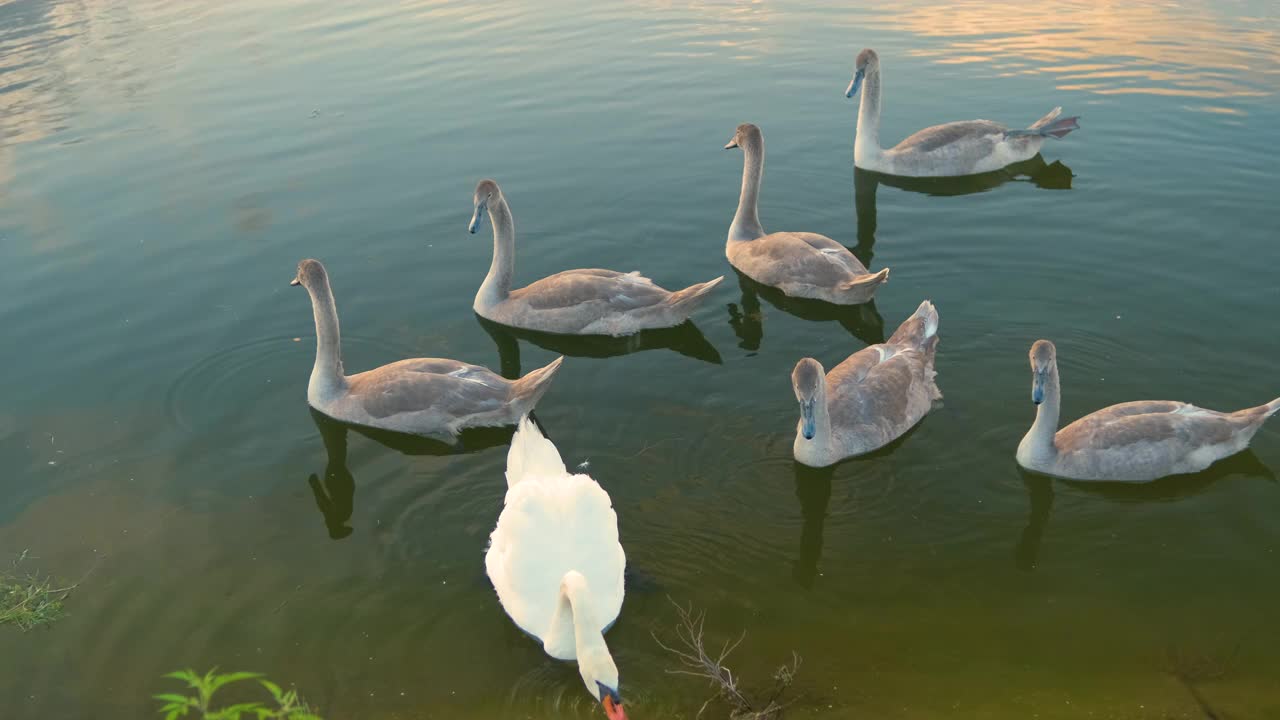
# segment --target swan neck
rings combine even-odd
[[[831,448],[833,444],[832,426],[827,396],[827,381],[824,376],[820,381],[818,387],[818,393],[815,399],[814,417],[815,417],[814,437],[812,441],[825,450]]]
[[[881,77],[879,67],[866,72],[861,92],[855,142],[855,156],[859,159],[873,158],[882,152],[879,139],[879,128],[881,109]]]
[[[1043,400],[1037,408],[1036,418],[1027,436],[1030,450],[1037,456],[1051,456],[1057,453],[1053,442],[1059,425],[1060,403],[1060,386],[1058,373],[1056,365],[1051,367],[1045,380]]]
[[[317,338],[316,355],[309,385],[309,397],[315,397],[317,392],[323,393],[340,387],[344,383],[339,324],[334,297],[326,278],[318,287],[307,287],[312,304]]]
[[[587,657],[590,651],[594,649],[607,648],[604,641],[601,626],[597,619],[585,578],[577,571],[569,571],[562,581],[557,603],[556,610],[546,642],[548,648],[555,647],[566,649],[571,638],[575,650],[575,656],[580,659]],[[572,632],[571,637],[565,637]]]
[[[510,292],[514,268],[514,252],[515,232],[512,214],[504,196],[500,196],[488,204],[488,213],[493,229],[494,246],[491,267],[476,296],[475,307],[477,311],[501,302],[507,298]]]
[[[741,241],[757,239],[765,234],[759,222],[757,208],[764,161],[764,147],[762,138],[756,138],[754,142],[744,143],[741,147],[743,153],[744,165],[739,203],[729,233],[729,241]]]

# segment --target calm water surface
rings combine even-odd
[[[674,623],[668,597],[706,609],[710,640],[747,635],[731,664],[746,683],[764,683],[793,650],[803,657],[792,718],[1280,718],[1280,422],[1263,429],[1250,452],[1198,476],[1122,490],[1053,482],[1019,473],[1012,452],[1032,417],[1026,349],[1039,336],[1058,342],[1068,419],[1123,399],[1174,398],[1229,410],[1279,395],[1276,168],[1280,153],[1280,19],[1271,0],[1114,3],[1082,0],[867,3],[591,2],[367,3],[0,0],[0,312],[6,372],[0,392],[0,556],[81,584],[63,621],[31,635],[0,629],[0,714],[7,718],[150,717],[160,674],[184,666],[258,670],[294,684],[330,718],[555,718],[596,716],[573,666],[552,662],[505,618],[483,573],[482,554],[503,500],[504,438],[483,438],[465,455],[374,439],[314,420],[303,399],[315,341],[306,294],[287,286],[300,257],[321,257],[332,276],[353,371],[411,355],[448,356],[514,371],[573,354],[538,413],[571,464],[585,461],[614,499],[633,575],[621,619],[608,636],[634,718],[693,718],[706,695],[653,641]],[[466,235],[474,183],[486,175],[501,181],[518,221],[519,282],[580,265],[643,270],[668,288],[730,275],[689,331],[622,343],[547,348],[478,323],[470,301],[490,262],[490,238]],[[832,365],[897,325],[925,297],[941,309],[940,408],[892,449],[821,473],[798,469],[789,457],[796,412],[787,374],[802,353]],[[1059,104],[1084,126],[1020,175],[905,185],[852,171],[855,104],[842,98],[857,49],[878,49],[884,65],[886,142],[935,122],[984,116],[1024,126]],[[763,127],[769,152],[760,214],[766,227],[827,233],[894,275],[872,306],[841,312],[788,304],[737,281],[722,252],[737,196],[742,156],[720,148],[745,120]],[[1207,711],[1171,670],[1184,669]]]

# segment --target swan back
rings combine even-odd
[[[615,621],[622,607],[625,555],[618,539],[617,518],[609,496],[589,475],[568,473],[555,446],[525,417],[514,437],[508,459],[508,492],[486,556],[486,569],[505,611],[522,630],[545,641],[558,606],[562,583],[569,572],[579,573],[587,585],[585,596],[601,633]],[[573,648],[564,647],[559,659],[573,659]]]
[[[797,365],[792,377],[801,404],[802,418],[793,446],[794,457],[802,463],[813,466],[829,465],[842,459],[876,450],[903,435],[929,412],[933,401],[942,397],[935,383],[934,359],[938,340],[939,315],[930,301],[924,301],[913,315],[903,322],[887,342],[867,347],[855,353],[825,375],[825,393],[817,395],[818,403],[825,403],[825,410],[818,408],[809,434],[802,419],[806,409],[800,390],[808,377],[821,372],[821,366],[808,358]]]

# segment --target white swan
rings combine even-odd
[[[939,316],[931,302],[925,300],[910,318],[904,321],[888,341],[861,349],[827,373],[816,359],[804,358],[798,362],[792,373],[793,388],[801,410],[793,447],[794,459],[807,466],[824,467],[845,459],[881,448],[904,434],[928,413],[934,400],[942,398],[935,383],[934,359],[938,338]]]
[[[1035,157],[1047,137],[1060,139],[1079,126],[1076,117],[1057,119],[1062,108],[1056,108],[1025,130],[1012,130],[1001,124],[986,120],[960,121],[929,127],[912,135],[890,150],[881,148],[879,138],[881,99],[881,77],[878,57],[874,50],[864,49],[856,58],[854,75],[845,95],[850,99],[865,85],[859,107],[854,155],[856,167],[893,175],[914,177],[962,176],[992,171]]]
[[[307,390],[308,403],[319,412],[343,422],[451,441],[462,428],[512,425],[523,415],[530,412],[549,387],[564,357],[513,382],[485,368],[448,359],[420,358],[403,360],[350,376],[344,374],[337,312],[326,269],[318,260],[307,259],[300,262],[292,285],[302,285],[310,294],[317,336],[316,356]]]
[[[556,448],[527,417],[521,420],[508,453],[506,476],[509,488],[485,558],[486,570],[505,611],[522,630],[540,640],[548,655],[561,660],[577,660],[581,677],[589,692],[601,703],[609,720],[626,720],[619,692],[619,673],[602,635],[618,617],[624,598],[625,555],[618,539],[617,518],[608,495],[589,475],[568,473]]]
[[[725,149],[742,148],[744,165],[739,204],[728,233],[726,256],[734,267],[758,283],[779,289],[787,296],[816,299],[843,305],[867,303],[890,273],[888,267],[872,275],[845,246],[825,236],[806,232],[779,232],[766,234],[758,219],[757,205],[764,161],[764,142],[760,129],[752,124],[739,125]]]
[[[486,208],[493,226],[494,250],[490,269],[475,297],[473,309],[482,317],[504,325],[548,333],[621,336],[633,334],[642,330],[672,327],[684,323],[724,276],[674,292],[663,289],[638,272],[623,273],[604,269],[580,269],[564,271],[536,281],[523,288],[512,290],[515,232],[511,211],[499,186],[493,180],[482,180],[477,185],[473,199],[474,209],[468,232],[476,233]]]
[[[1055,346],[1048,340],[1037,340],[1029,351],[1033,373],[1032,400],[1038,406],[1034,423],[1019,445],[1015,457],[1021,467],[1045,474],[1074,480],[1146,482],[1170,475],[1197,472],[1226,457],[1244,449],[1269,416],[1280,410],[1280,397],[1264,405],[1227,414],[1175,401],[1139,401],[1113,405],[1081,418],[1058,431],[1060,388]]]

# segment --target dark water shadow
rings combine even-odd
[[[494,341],[499,353],[501,374],[510,380],[520,376],[521,367],[519,341],[524,340],[544,349],[569,357],[608,358],[654,349],[669,349],[687,357],[714,364],[723,364],[719,353],[691,320],[674,327],[644,331],[624,337],[593,335],[582,336],[545,333],[506,326],[476,315],[477,321]]]
[[[315,503],[322,516],[330,538],[337,540],[350,536],[355,530],[349,524],[354,508],[355,481],[348,464],[348,431],[352,430],[384,446],[406,455],[419,456],[442,456],[468,453],[508,444],[514,432],[514,426],[463,430],[455,444],[416,436],[343,423],[310,408],[312,418],[320,432],[327,456],[323,478],[313,473],[307,478]]]
[[[923,424],[923,420],[901,436],[885,446],[870,453],[845,460],[823,468],[815,468],[793,460],[796,497],[800,504],[801,517],[803,522],[798,555],[792,569],[792,577],[802,588],[811,589],[816,579],[824,541],[825,521],[832,489],[832,482],[837,469],[843,466],[880,459],[892,454]]]
[[[758,283],[735,269],[741,292],[740,304],[728,303],[729,323],[739,341],[739,347],[752,352],[759,351],[764,333],[760,297],[776,308],[801,319],[818,322],[835,321],[856,338],[869,345],[884,342],[884,320],[876,308],[874,299],[864,304],[850,306],[838,305],[811,299],[790,297],[775,288]]]
[[[793,566],[792,577],[803,588],[812,589],[818,574],[818,566],[823,547],[825,522],[830,498],[835,467],[815,468],[794,461],[795,494],[798,499],[803,523],[798,556]]]
[[[854,195],[857,226],[857,245],[849,250],[867,267],[871,266],[878,223],[876,198],[879,185],[884,185],[907,191],[933,196],[956,196],[986,192],[1010,182],[1029,182],[1039,188],[1058,190],[1071,189],[1074,173],[1059,160],[1048,164],[1040,154],[1032,158],[993,172],[959,177],[921,178],[900,177],[854,167]]]
[[[1069,488],[1113,502],[1124,503],[1172,502],[1200,495],[1219,482],[1233,477],[1260,478],[1273,483],[1277,482],[1277,475],[1250,450],[1246,449],[1198,473],[1171,476],[1147,483],[1110,482],[1066,480],[1018,468],[1029,499],[1029,516],[1015,549],[1015,565],[1019,570],[1030,571],[1036,568],[1042,540],[1053,507],[1055,479]]]
[[[941,177],[921,178],[894,176],[855,167],[855,200],[870,200],[874,203],[875,189],[881,184],[912,192],[935,196],[956,196],[986,192],[1010,182],[1027,182],[1039,188],[1054,190],[1070,190],[1075,176],[1068,166],[1058,160],[1048,164],[1040,154],[1032,158],[995,171],[980,174],[955,177]]]
[[[1024,472],[1022,480],[1027,491],[1029,502],[1029,516],[1015,549],[1015,565],[1019,570],[1030,572],[1037,566],[1042,539],[1050,517],[1054,498],[1053,485],[1051,478]]]

